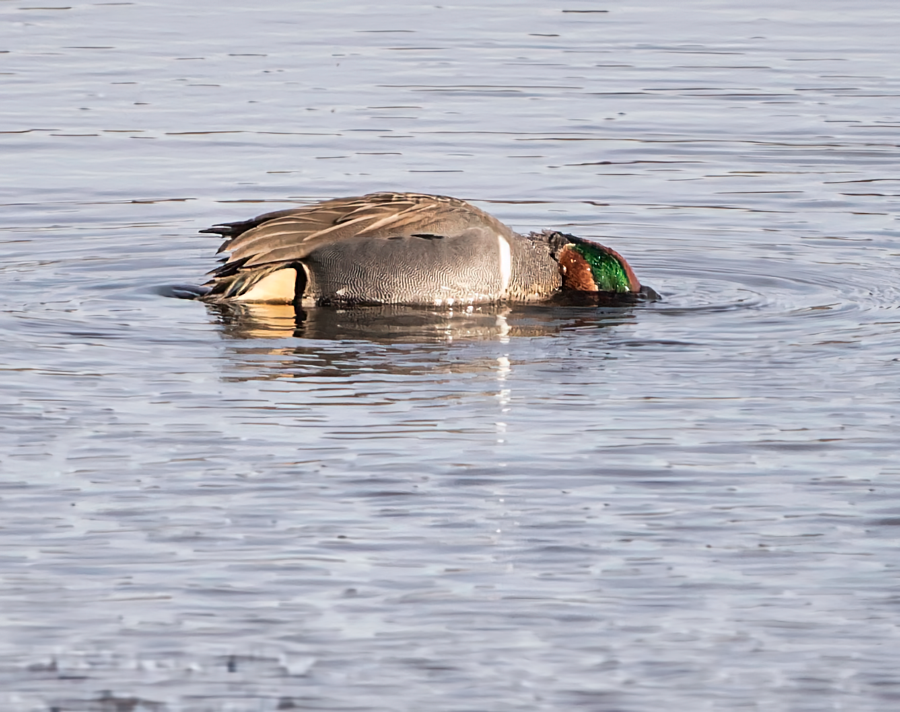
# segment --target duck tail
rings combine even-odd
[[[266,265],[242,269],[243,264],[247,260],[240,260],[233,262],[225,263],[210,272],[211,279],[203,285],[210,290],[200,298],[205,301],[214,302],[226,301],[245,297],[265,279],[274,273],[286,269],[284,264]],[[289,299],[285,297],[276,301],[292,301],[293,297]]]

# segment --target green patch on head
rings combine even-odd
[[[590,267],[595,282],[599,291],[622,293],[631,292],[632,288],[627,268],[623,264],[623,260],[613,253],[598,245],[580,241],[576,243],[570,243],[570,247],[579,253],[586,261]]]

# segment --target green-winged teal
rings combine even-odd
[[[204,300],[285,303],[312,305],[392,304],[456,306],[503,301],[520,302],[546,301],[567,293],[624,294],[647,293],[624,258],[610,248],[553,230],[522,236],[483,211],[461,200],[442,196],[387,192],[326,201],[314,205],[268,213],[247,221],[217,225],[202,232],[219,234],[226,238],[219,250],[231,253],[212,274]]]

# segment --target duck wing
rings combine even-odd
[[[415,235],[451,237],[473,227],[487,227],[507,235],[509,229],[490,215],[461,200],[448,197],[408,193],[375,193],[360,197],[335,199],[305,207],[268,213],[246,221],[215,226],[202,232],[219,233],[227,238],[218,250],[230,253],[224,265],[238,261],[245,267],[300,261],[318,247],[348,239],[367,238],[386,238]]]
[[[488,233],[512,240],[516,234],[490,215],[461,200],[443,196],[388,192],[331,200],[305,207],[268,213],[246,221],[218,225],[202,232],[219,234],[226,238],[218,251],[230,253],[223,263],[212,272],[210,297],[228,299],[244,293],[260,280],[273,272],[309,259],[314,255],[331,263],[327,269],[336,276],[345,272],[341,260],[371,260],[376,253],[395,254],[406,249],[410,238],[458,238],[464,243],[478,245],[482,235]]]

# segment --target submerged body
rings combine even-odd
[[[355,198],[337,199],[299,208],[268,213],[248,221],[219,225],[203,231],[223,235],[226,239],[219,250],[230,253],[222,265],[212,271],[205,300],[219,302],[295,303],[301,306],[347,304],[469,305],[503,301],[544,302],[564,292],[639,294],[642,288],[630,267],[615,251],[578,237],[550,231],[521,236],[489,214],[461,200],[448,197],[406,193],[377,193]]]

